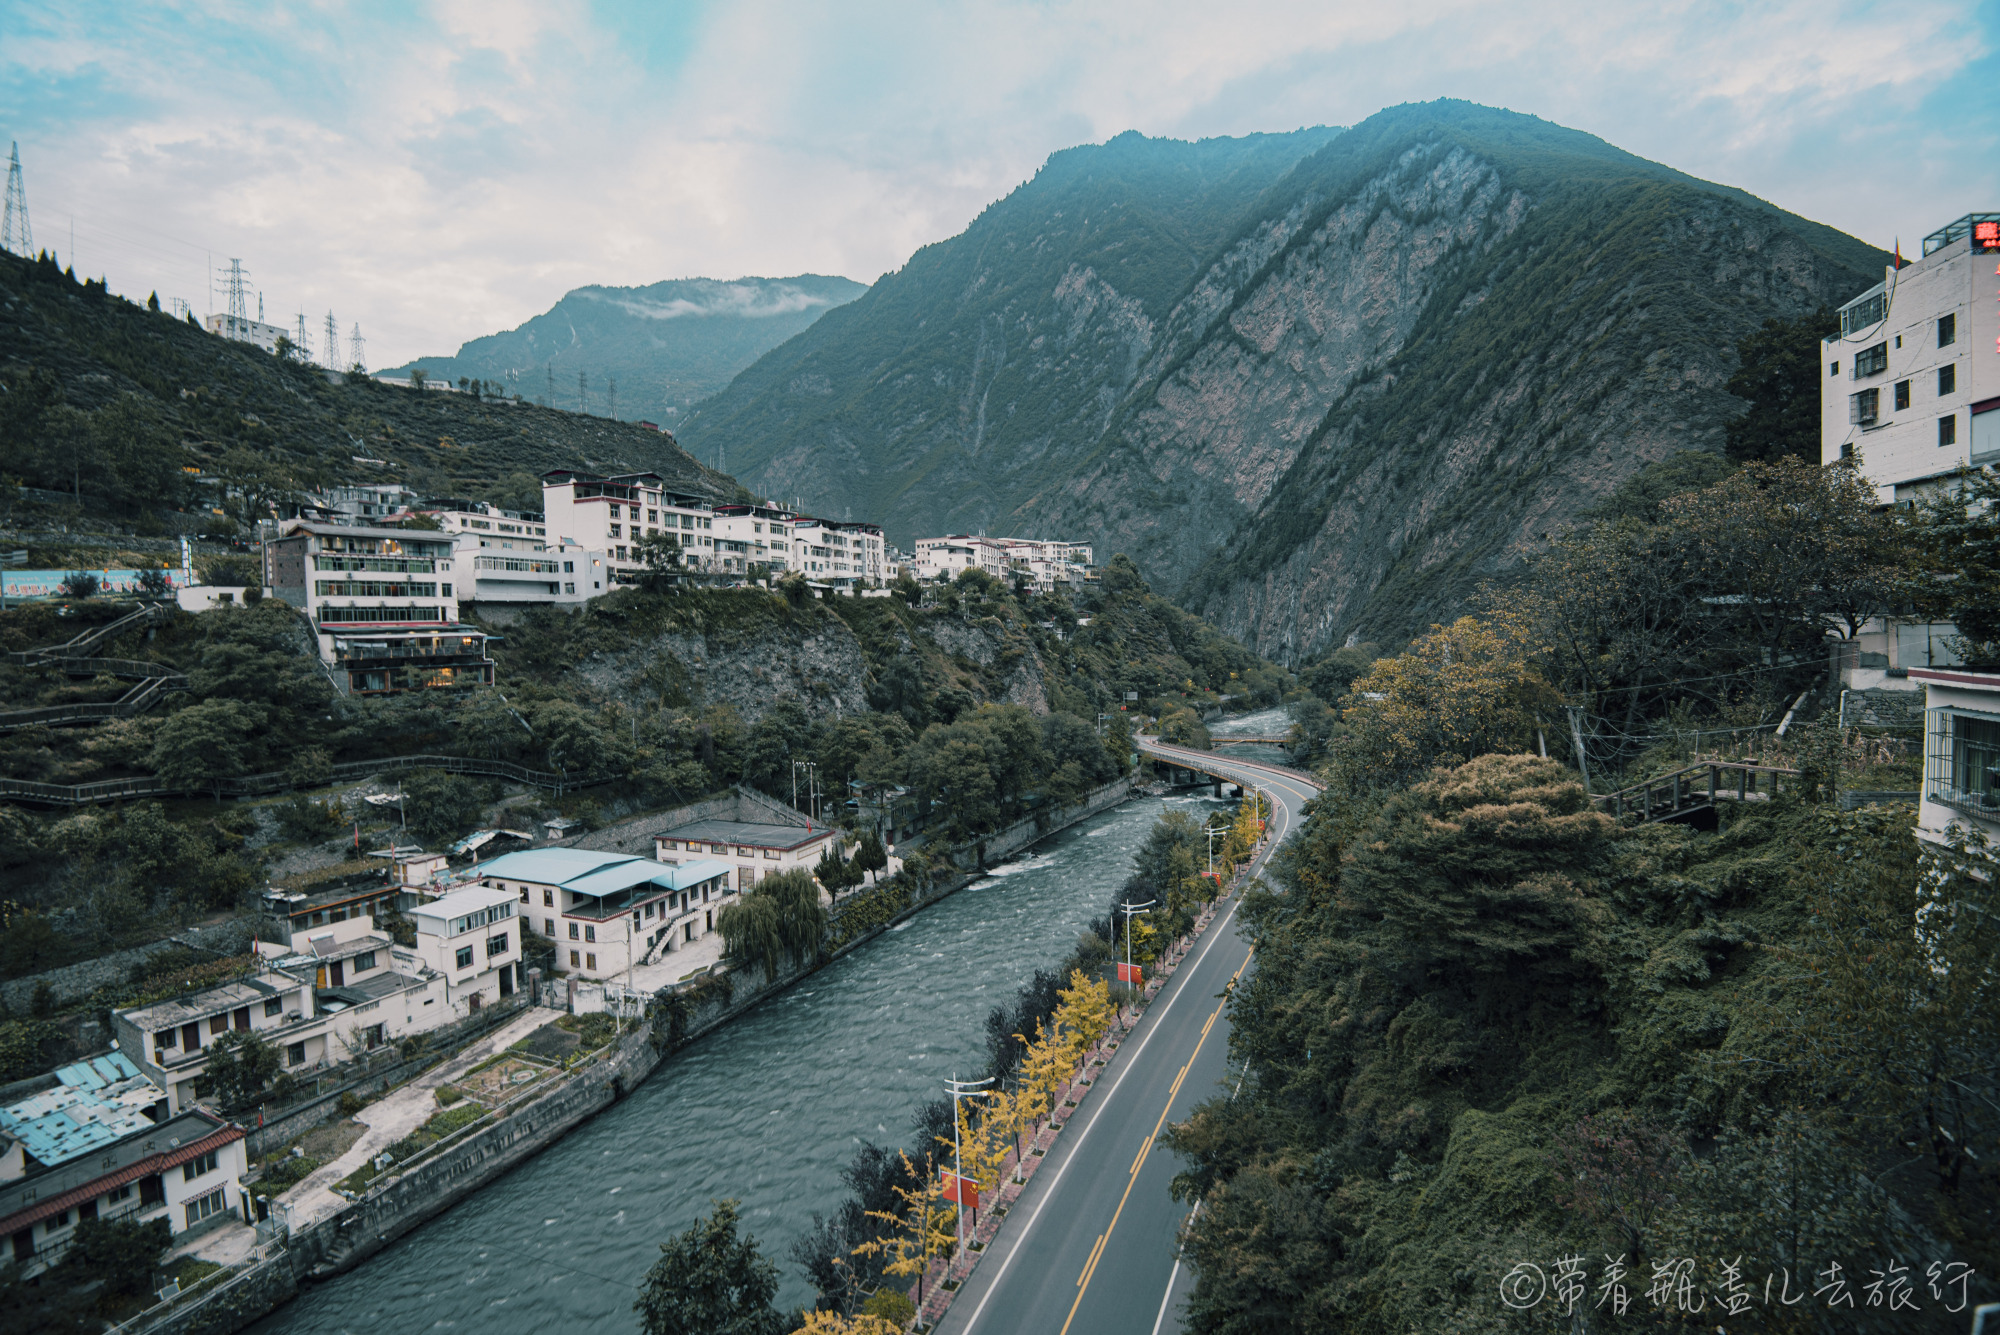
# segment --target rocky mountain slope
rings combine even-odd
[[[1738,339],[1772,315],[1799,315],[1866,287],[1885,256],[1848,236],[1534,118],[1453,102],[1387,110],[1351,130],[1187,144],[1128,136],[1055,155],[1033,181],[849,305],[761,359],[684,427],[695,451],[725,451],[735,472],[759,491],[836,498],[834,508],[887,521],[893,539],[965,529],[1090,539],[1101,555],[1129,551],[1157,585],[1267,656],[1294,664],[1352,635],[1389,641],[1462,608],[1481,580],[1508,572],[1520,551],[1648,463],[1682,449],[1721,449],[1724,423],[1743,407],[1725,391]]]
[[[610,381],[616,381],[617,416],[671,425],[690,405],[719,391],[762,354],[804,330],[825,313],[864,294],[868,286],[841,276],[804,275],[779,279],[748,277],[728,282],[701,278],[667,281],[641,287],[588,286],[569,292],[553,308],[514,329],[465,342],[455,356],[419,358],[395,370],[402,375],[417,367],[454,383],[461,377],[493,380],[532,400],[552,406],[608,413]],[[580,401],[578,372],[587,376]]]
[[[624,422],[455,393],[422,392],[336,375],[221,338],[42,264],[0,253],[0,453],[9,476],[50,492],[77,492],[91,517],[130,521],[174,510],[205,511],[222,498],[196,478],[225,479],[236,495],[271,497],[334,481],[403,481],[431,494],[470,496],[536,507],[540,497],[535,475],[550,468],[653,469],[688,491],[728,498],[739,492],[732,479],[700,466],[667,434]]]

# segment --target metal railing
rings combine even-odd
[[[149,623],[171,617],[176,609],[157,603],[148,603],[135,611],[104,625],[83,632],[63,644],[39,649],[10,652],[9,660],[23,664],[41,664],[55,660],[82,657],[91,648],[140,623]]]
[[[47,805],[88,805],[140,798],[194,794],[245,797],[286,791],[296,786],[285,772],[275,772],[225,778],[207,784],[172,785],[152,776],[62,786],[0,777],[0,797]],[[552,790],[556,795],[608,781],[609,775],[550,773],[499,760],[431,754],[416,754],[332,765],[331,782],[351,782],[377,774],[415,768],[431,768],[453,773],[498,777]]]
[[[1719,801],[1769,800],[1779,795],[1783,779],[1800,777],[1800,770],[1740,762],[1704,762],[1653,778],[1610,794],[1593,795],[1591,801],[1620,820],[1647,823],[1713,807]]]

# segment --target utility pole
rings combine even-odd
[[[994,1082],[995,1076],[976,1082],[961,1082],[953,1078],[946,1081],[947,1090],[952,1099],[954,1122],[953,1199],[961,1208],[954,1214],[958,1245],[957,1252],[962,1256],[964,1252],[964,1210],[965,1180],[962,1174],[958,1100],[963,1097],[989,1097],[994,1091],[984,1088]]]
[[[607,416],[616,421],[616,381],[614,376],[608,379],[608,388],[607,393],[608,397]]]
[[[1577,706],[1566,706],[1566,711],[1569,717],[1573,742],[1579,770],[1587,795],[1590,791],[1590,779],[1587,763],[1587,755],[1580,723],[1581,708]]]
[[[578,414],[587,414],[587,372],[580,370],[578,374]]]
[[[553,408],[553,371],[552,362],[546,366],[547,378],[547,385],[544,406]]]
[[[0,219],[0,248],[27,258],[33,257],[33,241],[17,142],[12,142],[5,196],[4,219]]]

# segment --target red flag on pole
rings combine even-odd
[[[961,1177],[946,1169],[940,1169],[944,1199],[970,1209],[977,1209],[979,1205],[979,1187],[975,1180]]]
[[[1135,985],[1143,984],[1143,965],[1131,964],[1120,962],[1117,966],[1119,982]]]

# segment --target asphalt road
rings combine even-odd
[[[1180,1329],[1179,1312],[1193,1281],[1177,1255],[1178,1232],[1189,1208],[1172,1200],[1169,1186],[1179,1161],[1155,1142],[1163,1128],[1228,1086],[1226,988],[1251,965],[1251,949],[1237,928],[1237,899],[1231,899],[1097,1079],[1095,1089],[1010,1213],[997,1239],[940,1324],[944,1334],[1150,1335]],[[1273,801],[1272,834],[1256,870],[1299,825],[1303,806],[1319,791],[1311,782],[1278,767],[1141,741],[1141,749],[1168,761],[1185,758],[1262,789]]]

